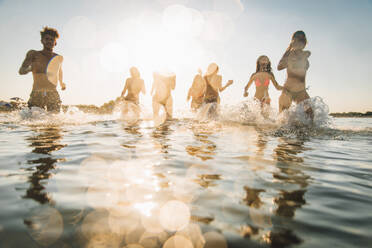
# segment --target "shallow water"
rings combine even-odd
[[[240,114],[230,118],[231,112],[226,109],[221,120],[198,121],[193,118],[180,117],[156,127],[151,120],[145,120],[129,125],[115,116],[97,116],[74,112],[59,116],[51,116],[38,113],[24,113],[0,114],[0,247],[123,247],[127,244],[139,244],[143,247],[353,247],[372,247],[372,119],[338,118],[324,117],[324,113],[316,112],[316,117],[321,119],[315,127],[299,126],[290,113],[286,123],[266,123],[251,117],[242,119]]]

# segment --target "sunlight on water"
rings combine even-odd
[[[0,141],[0,146],[2,209],[0,235],[16,235],[20,237],[5,244],[9,247],[33,241],[41,246],[70,247],[219,247],[290,247],[304,244],[309,247],[317,247],[335,242],[352,244],[354,239],[368,241],[371,220],[362,221],[361,216],[368,216],[370,188],[372,161],[370,157],[371,121],[366,119],[335,119],[328,116],[328,108],[321,98],[311,98],[309,103],[314,112],[314,123],[309,122],[302,105],[295,105],[281,115],[273,108],[262,109],[258,103],[248,100],[235,105],[205,106],[197,114],[185,109],[175,112],[175,119],[156,124],[152,119],[151,110],[141,106],[140,117],[134,121],[122,114],[120,106],[110,115],[87,114],[74,107],[58,114],[50,114],[41,109],[22,110],[0,115]],[[313,236],[319,235],[319,225],[332,232],[330,241],[306,238],[309,233]],[[212,116],[208,116],[211,107],[216,107]],[[357,223],[350,223],[350,218],[358,219]]]

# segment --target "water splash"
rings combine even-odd
[[[35,107],[30,108],[32,109],[26,107],[20,110],[15,111],[5,114],[0,114],[0,123],[13,123],[27,125],[43,126],[68,124],[69,125],[74,125],[90,123],[102,121],[106,121],[115,120],[119,118],[119,114],[115,112],[109,115],[103,115],[88,113],[83,112],[76,107],[69,107],[66,112],[54,113],[50,113],[41,108]]]

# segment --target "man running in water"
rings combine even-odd
[[[53,50],[57,43],[56,41],[59,37],[58,31],[52,28],[45,27],[40,33],[41,35],[41,42],[43,46],[43,50],[39,51],[32,50],[28,51],[25,59],[22,64],[21,68],[19,70],[19,74],[22,75],[32,72],[34,82],[28,105],[29,108],[34,107],[46,108],[47,111],[56,112],[60,112],[61,101],[56,88],[59,80],[62,91],[67,87],[63,81],[63,76],[62,67],[63,57],[53,52]]]

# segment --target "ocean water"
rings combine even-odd
[[[234,106],[221,106],[219,117],[208,118],[203,111],[194,115],[186,111],[177,111],[174,119],[166,122],[152,121],[147,111],[140,120],[124,117],[118,111],[111,115],[86,114],[72,108],[65,113],[53,115],[37,109],[0,114],[0,247],[128,247],[132,248],[155,247],[372,247],[372,119],[350,118],[333,118],[328,115],[328,109],[321,99],[315,97],[311,102],[315,115],[313,125],[304,117],[302,106],[295,106],[281,116],[270,108],[264,118],[256,103],[247,101]]]

